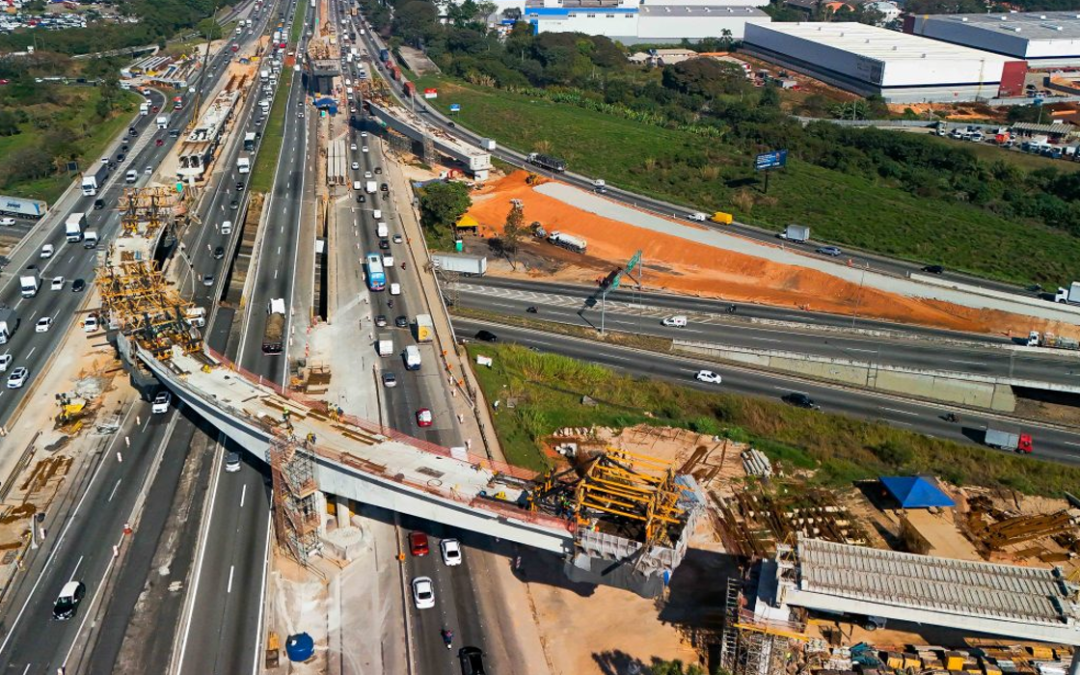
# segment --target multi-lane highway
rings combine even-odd
[[[804,331],[788,326],[768,326],[743,321],[759,312],[779,315],[775,309],[748,305],[735,313],[738,319],[726,313],[725,304],[675,296],[614,292],[605,310],[604,329],[671,339],[680,339],[761,350],[780,351],[878,365],[891,365],[923,370],[968,373],[981,376],[1013,378],[1080,387],[1080,360],[1074,352],[1062,351],[1060,355],[979,345],[984,339],[970,345],[932,339],[933,333],[922,331],[924,339],[906,340],[841,332]],[[536,283],[491,278],[470,280],[457,286],[459,306],[594,328],[600,324],[600,305],[585,307],[590,289],[579,286]],[[681,315],[689,318],[685,328],[662,326],[662,318]],[[819,315],[791,313],[790,320],[808,324]],[[937,337],[960,338],[957,334],[938,333]],[[890,326],[890,333],[906,332]]]

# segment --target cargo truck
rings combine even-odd
[[[151,107],[149,102],[142,102],[140,105],[140,115],[144,116],[149,115],[150,111],[150,107]]]
[[[22,216],[36,219],[45,215],[48,209],[46,202],[39,200],[28,199],[6,196],[0,196],[0,213],[7,215]]]
[[[246,152],[253,152],[255,148],[256,136],[255,132],[249,132],[245,133],[243,141],[243,150]]]
[[[587,243],[585,239],[557,231],[553,231],[547,238],[548,242],[574,252],[582,253],[586,253]]]
[[[528,162],[537,166],[557,172],[564,172],[566,169],[566,163],[563,159],[539,153],[530,153],[527,157]]]
[[[1059,303],[1074,304],[1080,304],[1080,282],[1073,281],[1068,289],[1059,287],[1055,297],[1055,302]]]
[[[781,239],[802,243],[809,241],[810,237],[810,227],[792,224],[787,226],[784,232],[778,235]]]
[[[262,348],[263,353],[270,355],[281,354],[283,347],[283,341],[286,317],[286,307],[284,298],[274,298],[267,304],[267,317],[264,332]]]
[[[1030,331],[1027,346],[1059,349],[1080,350],[1080,342],[1075,339],[1056,335],[1052,333],[1047,333],[1041,334],[1037,331]]]
[[[433,342],[435,335],[433,322],[431,316],[426,314],[420,314],[416,316],[416,338],[418,342],[422,343]]]
[[[106,180],[109,174],[109,168],[107,164],[96,164],[91,170],[84,172],[81,183],[82,193],[85,196],[95,196],[99,190],[103,189]]]
[[[432,260],[434,268],[462,274],[466,276],[482,276],[486,273],[487,261],[485,256],[462,255],[433,253]]]
[[[733,220],[732,214],[724,212],[714,212],[710,219],[711,221],[716,223],[728,225],[732,224]]]
[[[65,222],[65,232],[66,238],[69,243],[75,243],[81,241],[87,222],[85,213],[77,212],[69,215]]]
[[[1029,454],[1033,452],[1033,444],[1031,435],[1023,433],[1016,433],[999,429],[987,428],[985,432],[984,441],[985,445],[995,448]]]
[[[98,243],[98,233],[94,230],[88,230],[84,232],[83,245],[85,249],[95,249]]]
[[[482,138],[480,141],[480,147],[485,150],[489,151],[493,151],[496,149],[497,145],[496,141],[492,139],[488,138]]]
[[[392,336],[386,333],[379,333],[376,345],[377,352],[380,357],[387,357],[392,355],[394,351]]]
[[[0,344],[6,344],[11,338],[16,329],[17,321],[17,316],[14,309],[7,307],[0,307]]]
[[[406,370],[419,370],[421,366],[421,356],[418,347],[415,345],[407,345],[402,354]]]
[[[158,115],[156,119],[156,127],[160,130],[168,129],[169,115]]]
[[[250,160],[249,155],[243,154],[238,157],[237,163],[237,167],[238,173],[243,174],[249,173],[250,169]]]
[[[36,267],[32,269],[28,268],[20,277],[20,290],[22,298],[27,298],[34,297],[37,293],[41,286],[40,273]]]
[[[365,186],[365,191],[369,194],[373,194],[378,190],[377,182],[372,180],[373,181],[366,181]]]

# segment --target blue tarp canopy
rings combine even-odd
[[[927,479],[920,477],[879,477],[880,481],[887,491],[905,508],[951,507],[955,505],[954,501]]]
[[[337,115],[338,108],[335,99],[327,97],[314,100],[313,103],[316,108],[322,110],[324,109],[329,111],[333,115]]]

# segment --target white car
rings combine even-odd
[[[462,556],[460,544],[457,539],[443,539],[440,543],[440,547],[444,563],[448,566],[459,566],[462,562]]]
[[[96,331],[98,328],[98,318],[94,315],[89,315],[84,322],[83,325],[84,332],[90,333]]]
[[[10,353],[6,353],[0,356],[0,372],[5,372],[13,361],[13,357]]]
[[[383,264],[384,268],[388,269],[393,268],[394,264],[394,259],[392,255],[383,255]]]
[[[0,218],[0,226],[14,226],[16,223],[16,219],[9,217]]]
[[[676,315],[678,316],[673,316],[663,319],[662,324],[667,327],[678,327],[682,328],[687,326],[687,317],[682,315]]]
[[[51,317],[41,317],[37,322],[35,326],[35,333],[44,333],[48,332],[52,325],[53,321]]]
[[[28,377],[29,372],[26,367],[18,367],[12,372],[7,381],[7,389],[17,389],[23,387]]]
[[[414,603],[417,609],[425,609],[434,608],[435,604],[435,596],[433,588],[433,583],[430,577],[418,577],[412,581],[412,588]]]
[[[241,458],[238,452],[229,452],[226,456],[224,464],[224,471],[228,473],[239,472],[241,469]]]
[[[356,143],[352,143],[351,145],[350,143],[350,150],[355,152],[356,151],[358,150],[358,147]]]
[[[50,287],[52,291],[58,291],[63,290],[65,281],[63,276],[58,276],[53,278]]]
[[[363,146],[362,148],[362,152],[364,153],[368,153],[369,151],[369,150],[368,146]]]
[[[401,295],[401,288],[399,283],[390,283],[390,293],[392,296]]]
[[[357,171],[355,170],[359,170],[360,166],[358,162],[354,161],[351,165],[352,170]]]
[[[368,133],[366,131],[362,131],[360,134],[361,139],[362,138],[364,138],[368,137]]]
[[[51,258],[55,250],[53,244],[44,244],[41,249],[40,254],[40,258]]]
[[[701,370],[696,375],[696,379],[699,381],[714,384],[720,384],[722,381],[721,375],[708,370]]]
[[[373,178],[373,174],[369,171],[365,171],[364,174],[365,179],[371,179]]]
[[[171,393],[164,391],[157,394],[153,400],[152,405],[152,414],[163,414],[168,412],[171,401]]]

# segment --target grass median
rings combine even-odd
[[[267,193],[271,192],[284,137],[284,129],[291,83],[295,73],[288,61],[282,71],[278,92],[266,122],[262,140],[252,172],[250,190]],[[307,10],[307,5],[302,3],[297,10],[299,16],[293,23],[290,39],[291,48],[297,51],[299,38],[303,26],[303,17]]]
[[[604,367],[563,356],[535,352],[519,345],[468,344],[471,362],[478,354],[493,358],[492,368],[476,367],[477,377],[489,402],[501,401],[493,421],[508,462],[539,471],[548,465],[539,445],[542,439],[563,428],[600,426],[622,428],[639,424],[681,428],[751,443],[789,471],[814,470],[814,482],[826,486],[839,486],[863,479],[892,474],[932,474],[955,484],[1011,488],[1027,494],[1058,496],[1080,484],[1080,468],[1046,462],[1035,457],[1014,455],[931,437],[856,418],[796,408],[765,398],[704,391],[666,381],[623,375]]]
[[[789,156],[786,168],[773,174],[768,194],[762,194],[763,188],[753,170],[754,151],[717,139],[702,138],[688,131],[665,128],[565,104],[432,76],[420,78],[416,87],[438,87],[438,99],[429,102],[447,114],[451,103],[461,105],[455,116],[465,126],[523,153],[539,149],[566,159],[570,169],[645,195],[701,208],[733,212],[738,220],[777,231],[792,222],[810,226],[815,240],[848,245],[922,263],[933,263],[987,277],[1021,283],[1051,279],[1080,279],[1080,239],[1045,226],[1003,218],[978,207],[928,199],[857,176],[812,165]],[[1006,159],[1017,153],[997,152]]]

